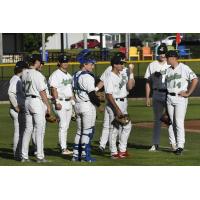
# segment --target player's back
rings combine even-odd
[[[33,95],[40,97],[40,93],[39,92],[47,88],[46,87],[46,86],[43,75],[39,72],[34,69],[27,69],[29,70],[25,70],[22,75],[22,79],[24,90],[26,96]]]

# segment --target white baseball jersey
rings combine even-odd
[[[22,82],[19,76],[15,75],[11,78],[10,83],[8,90],[8,93],[10,101],[13,107],[17,107],[18,105],[23,106],[24,106],[25,98],[25,97],[22,86]]]
[[[44,80],[44,76],[38,71],[34,69],[26,69],[28,70],[24,70],[22,74],[22,79],[24,90],[26,96],[34,95],[38,97],[40,97],[40,92],[47,89],[47,86]]]
[[[53,87],[57,89],[58,94],[58,98],[71,98],[73,96],[72,89],[72,77],[69,73],[65,73],[59,69],[57,69],[57,70],[53,72],[49,78],[49,83],[50,87]]]
[[[79,70],[81,71],[79,71],[74,75],[73,80],[73,87],[77,103],[78,102],[90,101],[88,94],[89,93],[93,91],[95,91],[95,80],[93,76],[87,73],[81,74],[83,71]],[[75,81],[75,76],[78,77],[78,86],[80,90],[76,90],[75,82],[74,79]]]
[[[122,79],[120,84],[122,85],[119,87],[123,87],[120,90],[120,97],[117,98],[124,98],[130,93],[127,90],[128,74],[128,68],[126,68],[124,67],[122,71],[120,73]],[[109,66],[104,72],[101,76],[100,79],[101,81],[106,82],[108,78],[109,80],[111,75],[112,70],[112,66]],[[105,88],[105,85],[104,86]]]
[[[144,78],[149,80],[152,81],[152,85],[153,89],[166,89],[166,85],[165,81],[166,75],[166,70],[171,66],[166,63],[168,62],[166,62],[163,64],[162,65],[159,61],[155,61],[151,63],[150,63],[147,68],[146,71]],[[161,76],[157,77],[155,76],[155,72],[160,72],[161,74]]]
[[[124,88],[126,88],[127,81],[121,73],[119,74],[118,75],[112,72],[111,72],[109,76],[105,82],[104,81],[105,93],[108,94],[112,94],[113,98],[122,98],[126,97],[126,93],[128,92],[124,92]]]
[[[186,65],[182,63],[179,63],[177,67],[174,70],[172,67],[168,68],[166,73],[167,75],[166,77],[167,89],[169,93],[175,93],[177,94],[182,91],[187,91],[188,86],[188,82],[192,81],[193,79],[197,78],[196,74]]]

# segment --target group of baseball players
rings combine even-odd
[[[48,83],[41,70],[44,64],[39,55],[33,55],[28,62],[21,61],[17,62],[14,71],[15,75],[11,78],[8,92],[10,103],[10,114],[14,124],[13,150],[15,159],[24,162],[30,162],[29,157],[29,146],[31,139],[34,146],[34,154],[38,163],[44,163],[49,161],[45,159],[44,150],[44,141],[46,125],[46,116],[51,116],[52,109],[56,116],[59,128],[58,132],[59,146],[62,155],[72,155],[72,162],[93,162],[96,160],[91,155],[91,142],[95,132],[96,110],[100,112],[104,112],[104,119],[102,133],[99,144],[99,151],[104,152],[107,142],[109,142],[110,155],[112,159],[122,159],[128,157],[127,146],[128,139],[132,129],[132,125],[127,113],[128,103],[127,96],[133,88],[135,84],[134,75],[134,65],[130,64],[126,67],[125,53],[116,53],[111,60],[111,64],[100,77],[100,81],[95,86],[95,77],[92,72],[96,62],[92,55],[90,50],[84,49],[77,55],[77,60],[80,64],[80,69],[71,76],[68,71],[69,58],[63,55],[58,58],[57,69],[50,75]],[[157,151],[159,147],[161,127],[161,118],[164,113],[168,114],[170,122],[169,125],[169,140],[172,147],[176,154],[180,155],[184,148],[185,139],[184,120],[188,101],[188,97],[194,90],[198,81],[197,77],[187,65],[178,62],[178,55],[176,51],[167,51],[166,46],[161,44],[158,50],[158,59],[150,64],[147,68],[145,76],[146,82],[146,102],[148,107],[151,104],[150,99],[151,87],[153,90],[153,95],[154,125],[152,142],[152,146],[149,151]],[[74,111],[76,115],[77,127],[73,148],[71,152],[67,145],[67,139],[68,131],[71,119]],[[104,87],[106,104],[104,109],[98,96],[98,91]],[[188,82],[192,83],[188,87]]]

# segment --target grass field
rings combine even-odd
[[[94,165],[101,166],[147,166],[145,165],[155,166],[162,165],[173,166],[182,165],[193,166],[200,165],[200,134],[196,133],[186,133],[186,144],[184,153],[180,156],[177,156],[167,150],[167,147],[169,147],[167,130],[162,128],[161,145],[161,151],[152,153],[146,150],[150,147],[152,128],[133,128],[129,140],[128,149],[130,156],[129,158],[117,160],[111,160],[109,156],[109,150],[107,149],[105,154],[103,155],[98,154],[96,150],[98,146],[98,143],[101,132],[102,126],[103,114],[98,114],[96,125],[96,133],[92,143],[93,147],[92,154],[98,161],[94,163],[73,163],[70,156],[61,156],[57,147],[58,138],[57,137],[57,124],[47,124],[45,140],[45,150],[46,158],[52,162],[45,164],[37,164],[34,157],[30,157],[32,162],[26,164],[13,160],[12,149],[12,145],[13,125],[9,115],[8,114],[9,105],[0,105],[0,166],[7,166],[29,165],[33,166],[38,165],[63,166],[79,165],[86,166]],[[129,112],[134,123],[152,121],[152,108],[145,108],[143,100],[129,100]],[[200,108],[199,110],[200,103],[199,99],[190,99],[186,119],[200,119]],[[69,148],[72,148],[76,127],[76,123],[72,121],[68,134]]]

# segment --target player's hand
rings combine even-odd
[[[62,109],[62,105],[60,103],[56,103],[58,104],[55,104],[55,109],[57,110],[61,110]]]
[[[146,98],[146,106],[149,107],[151,106],[151,103],[150,98]]]
[[[14,108],[17,113],[21,112],[20,111],[20,110],[19,106],[17,106]]]
[[[123,116],[123,114],[120,109],[118,111],[117,109],[116,115],[119,117]]]
[[[184,97],[189,97],[191,95],[187,92],[189,91],[182,91],[177,95]]]
[[[134,68],[134,64],[129,64],[129,69],[130,73],[133,73]]]

